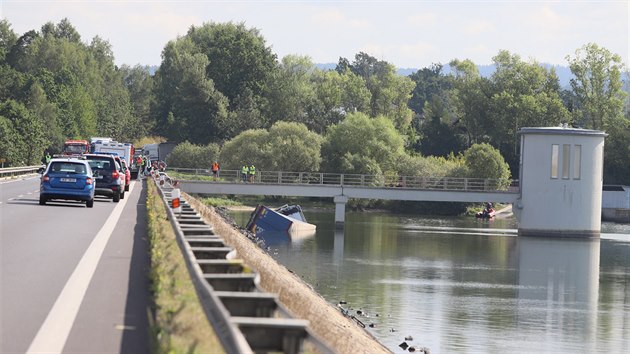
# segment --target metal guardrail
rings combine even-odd
[[[185,261],[203,308],[209,321],[215,330],[224,348],[227,353],[254,353],[277,352],[291,354],[301,353],[304,342],[308,341],[321,353],[328,354],[333,352],[325,344],[309,332],[307,320],[291,318],[290,314],[279,302],[277,295],[265,292],[258,287],[259,276],[240,259],[232,259],[234,252],[219,235],[215,235],[212,226],[206,224],[202,217],[185,201],[180,202],[183,212],[175,214],[169,205],[172,198],[172,187],[165,178],[166,183],[156,183],[166,207],[168,216],[175,231],[178,244],[184,256]]]
[[[388,188],[403,188],[425,190],[470,191],[518,191],[520,181],[508,179],[494,179],[447,177],[394,176],[384,175],[342,174],[337,173],[307,172],[263,171],[257,171],[250,183],[275,184],[293,184],[326,185],[369,187]],[[243,176],[239,170],[222,170],[218,178],[214,178],[210,170],[200,169],[169,168],[169,172],[173,172],[177,179],[188,180],[203,180],[221,182],[243,182]]]
[[[0,178],[6,177],[10,177],[28,174],[35,173],[37,172],[39,168],[44,167],[44,165],[38,165],[36,166],[13,167],[7,168],[0,168]]]

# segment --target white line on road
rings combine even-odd
[[[90,282],[93,276],[103,252],[128,200],[125,199],[118,203],[84,254],[67,282],[31,344],[26,353],[61,353],[66,342]],[[134,185],[132,185],[129,192],[133,192]]]

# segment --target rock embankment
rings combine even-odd
[[[266,291],[277,294],[281,303],[296,317],[309,320],[311,331],[325,342],[337,353],[392,353],[367,332],[342,314],[340,310],[331,305],[305,282],[276,261],[212,208],[207,206],[183,192],[184,197],[214,229],[216,233],[224,239],[225,243],[236,250],[238,257],[242,259],[259,273],[261,278],[261,287]]]

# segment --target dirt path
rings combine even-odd
[[[216,233],[222,237],[228,245],[237,251],[238,257],[242,259],[259,273],[261,277],[261,287],[269,292],[278,294],[280,302],[296,317],[309,320],[312,332],[324,341],[337,353],[392,353],[367,332],[349,319],[343,316],[340,311],[318,294],[306,283],[286,268],[278,263],[233,226],[227,222],[212,208],[208,207],[183,192],[184,197],[214,229]]]

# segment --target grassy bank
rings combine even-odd
[[[150,274],[154,299],[154,314],[152,326],[152,352],[159,354],[196,353],[224,353],[223,348],[208,321],[198,299],[180,250],[175,238],[175,234],[169,221],[166,217],[166,212],[155,185],[148,180],[147,212],[148,216],[148,228],[151,256],[151,270]]]

